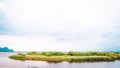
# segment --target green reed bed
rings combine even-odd
[[[20,53],[17,55],[13,55],[8,58],[20,60],[35,60],[40,61],[55,62],[61,62],[65,61],[70,62],[93,62],[108,61],[112,61],[120,59],[120,53],[115,53],[117,52],[113,53],[115,52],[30,52],[26,54],[20,54]]]
[[[18,55],[13,55],[9,57],[9,58],[17,60],[26,60],[26,56]]]

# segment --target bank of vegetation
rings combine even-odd
[[[65,61],[70,62],[95,62],[108,61],[112,61],[119,60],[120,58],[120,52],[92,52],[94,51],[86,52],[72,52],[74,51],[66,52],[62,52],[51,51],[47,52],[29,52],[25,54],[18,53],[17,55],[13,55],[8,58],[19,60],[36,60],[40,61],[55,62],[61,62]]]

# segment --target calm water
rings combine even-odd
[[[22,61],[9,59],[8,56],[13,55],[11,54],[16,54],[14,53],[0,53],[0,68],[120,68],[120,61],[110,62],[102,62],[88,63],[69,63],[65,62],[59,63],[49,63],[42,61]]]

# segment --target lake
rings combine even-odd
[[[10,59],[7,57],[16,53],[10,53],[0,52],[0,68],[120,68],[120,61],[108,62],[97,62],[89,63],[91,62],[87,63],[89,62],[83,63],[70,63],[66,62],[58,63],[50,63],[43,61],[30,61],[32,60],[23,61]]]

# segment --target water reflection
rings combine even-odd
[[[33,66],[28,66],[28,68],[37,68],[39,67]]]

